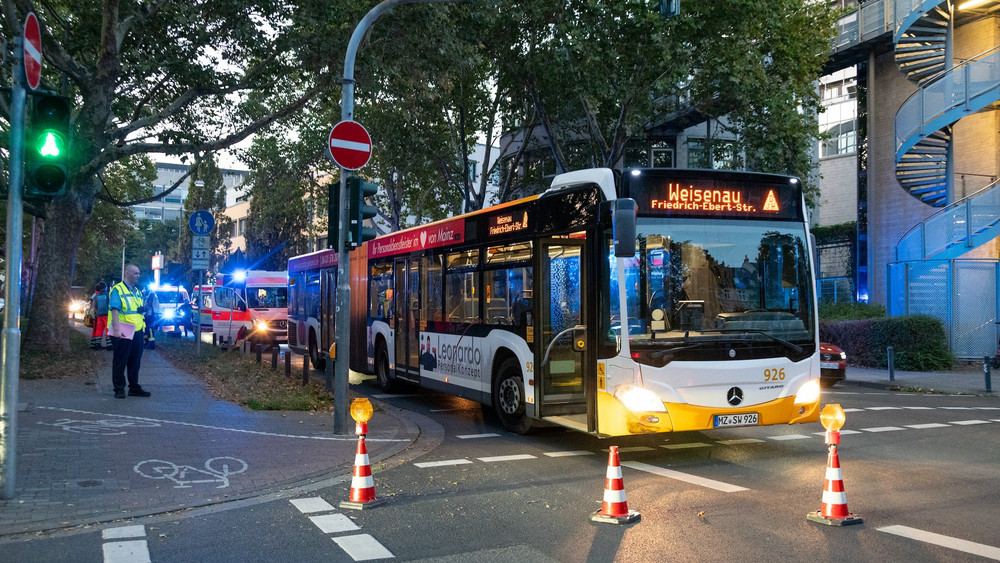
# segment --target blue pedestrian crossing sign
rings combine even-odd
[[[211,213],[205,210],[198,210],[193,212],[189,220],[189,227],[193,234],[200,236],[207,235],[213,231],[215,222],[214,217]]]

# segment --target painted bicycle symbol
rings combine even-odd
[[[175,483],[175,488],[189,488],[195,484],[220,483],[217,488],[225,488],[230,485],[229,476],[245,472],[248,466],[245,461],[231,457],[219,457],[210,459],[205,462],[205,470],[186,465],[178,465],[168,461],[158,460],[146,460],[134,465],[134,471],[147,478],[154,479],[166,479]]]
[[[69,432],[96,435],[120,435],[128,433],[123,429],[132,428],[138,428],[159,427],[159,423],[146,421],[121,419],[89,420],[67,419],[59,419],[53,423],[39,422],[39,424],[59,427]]]

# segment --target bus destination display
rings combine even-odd
[[[629,178],[628,187],[629,195],[637,201],[639,215],[651,215],[685,217],[739,217],[751,219],[801,219],[801,191],[797,184],[770,182],[728,181],[724,179],[701,180],[692,178],[670,178],[645,175],[639,178]]]

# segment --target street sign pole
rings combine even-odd
[[[208,210],[195,210],[189,218],[189,228],[193,234],[191,241],[192,251],[192,268],[199,270],[199,279],[197,296],[198,312],[199,317],[196,325],[194,319],[190,319],[195,336],[196,346],[196,356],[200,357],[201,329],[201,316],[203,303],[202,296],[202,290],[204,270],[209,268],[211,248],[210,233],[214,230],[215,222],[214,216]]]
[[[348,434],[348,407],[347,400],[349,377],[350,333],[349,329],[350,315],[349,255],[347,245],[347,213],[349,198],[346,180],[351,176],[351,171],[341,167],[340,182],[340,207],[338,237],[338,274],[335,322],[336,326],[335,338],[337,359],[335,363],[334,386],[334,433],[339,434]],[[368,30],[381,15],[402,4],[447,2],[456,0],[384,0],[368,12],[358,24],[352,34],[345,56],[344,73],[342,81],[341,121],[353,121],[354,107],[354,71],[356,55],[361,42]]]
[[[23,170],[26,93],[23,60],[22,36],[15,38],[10,117],[10,140],[8,198],[6,229],[4,327],[2,333],[2,377],[0,381],[0,444],[0,498],[13,499],[15,494],[18,384],[20,361],[20,331],[19,327],[23,221],[22,202]]]

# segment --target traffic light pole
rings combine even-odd
[[[340,207],[338,237],[338,274],[336,308],[336,355],[334,379],[334,433],[339,434],[348,434],[348,405],[347,398],[349,382],[350,332],[350,307],[349,252],[347,247],[349,198],[347,180],[353,173],[349,170],[341,168],[340,187]],[[384,0],[366,14],[358,24],[351,36],[345,56],[344,73],[342,81],[341,121],[353,121],[354,107],[354,69],[357,52],[361,42],[369,29],[380,16],[400,4],[445,2],[457,0]]]
[[[2,333],[2,349],[0,359],[2,363],[2,376],[0,380],[0,485],[0,498],[13,499],[15,494],[18,384],[20,360],[20,331],[19,327],[23,221],[22,200],[26,91],[23,67],[23,39],[19,34],[14,41],[14,61],[12,73],[12,85],[10,119],[10,140],[8,196],[6,227],[4,327]]]

